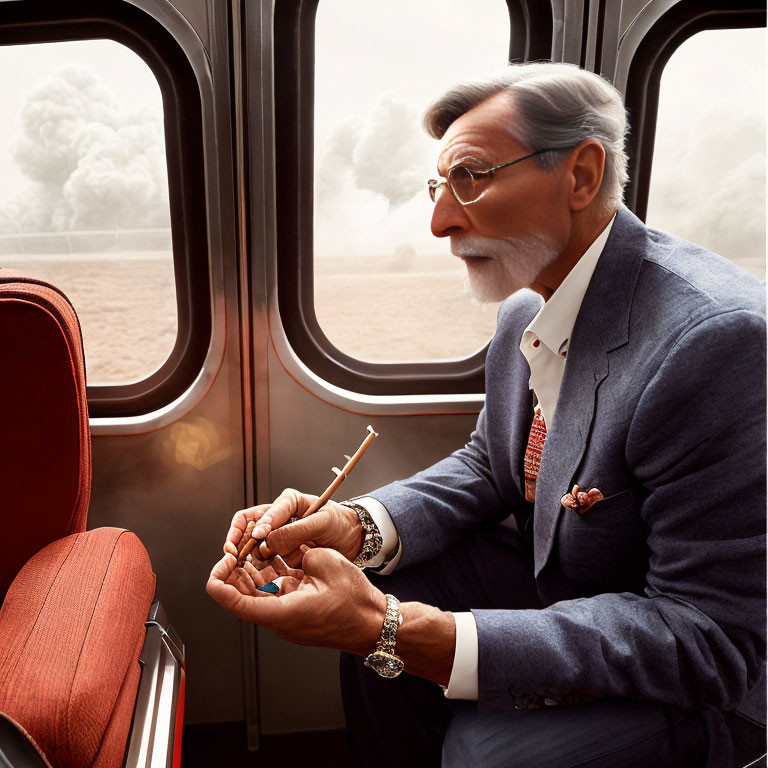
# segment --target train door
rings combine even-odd
[[[668,59],[687,38],[709,29],[755,27],[765,23],[757,6],[703,10],[687,3],[563,3],[489,2],[446,8],[444,3],[365,5],[342,0],[296,1],[269,6],[245,2],[235,17],[242,48],[244,129],[241,162],[248,181],[240,187],[249,223],[253,428],[251,442],[256,463],[256,499],[265,502],[288,486],[317,494],[329,483],[329,468],[358,444],[370,422],[381,436],[340,492],[345,499],[420,470],[465,444],[483,404],[483,353],[495,326],[496,305],[477,306],[461,289],[462,275],[448,249],[428,233],[430,209],[424,182],[435,170],[435,149],[419,130],[419,114],[446,84],[503,66],[505,61],[544,58],[568,61],[604,74],[625,92],[633,130],[629,145],[636,174],[626,200],[640,215],[645,215],[661,76]],[[280,733],[303,722],[307,731],[343,727],[334,652],[289,645],[258,629],[258,662],[262,733]],[[751,242],[743,267],[763,270],[764,238],[761,231]],[[664,224],[677,227],[682,213],[670,211]],[[761,50],[760,30],[744,30]],[[662,131],[669,126],[662,91]],[[657,182],[667,175],[662,161],[655,171]],[[686,236],[703,241],[695,226]],[[303,693],[288,700],[286,689]],[[759,179],[751,192],[761,198]]]
[[[84,337],[93,458],[93,485],[87,527],[114,526],[132,529],[147,547],[157,579],[157,594],[187,649],[187,722],[242,721],[243,693],[239,625],[223,616],[203,591],[210,563],[216,560],[231,511],[245,505],[238,284],[230,106],[228,13],[221,4],[188,3],[183,11],[168,2],[3,3],[0,9],[0,55],[3,69],[2,174],[5,183],[0,215],[0,249],[2,264],[58,286],[69,296],[79,315]]]

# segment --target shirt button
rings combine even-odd
[[[533,340],[532,344],[534,348],[540,347],[539,346],[540,344],[540,340],[537,338]]]

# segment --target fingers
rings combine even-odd
[[[294,489],[286,489],[273,503],[267,512],[261,516],[253,533],[253,538],[266,538],[270,532],[286,524],[292,515],[300,517],[318,497],[301,493]]]
[[[291,577],[300,580],[304,574],[301,570],[293,568],[289,568],[283,559],[278,555],[273,558],[272,563],[275,570],[279,577]]]
[[[258,559],[259,555],[257,547],[258,540],[249,535],[238,552],[238,561],[241,562],[245,561],[249,555]]]
[[[303,557],[303,552],[298,548],[287,553],[282,556],[283,560],[287,563],[289,567],[296,568],[301,564]]]
[[[260,588],[271,582],[280,583],[281,578],[289,577],[299,583],[304,574],[300,569],[291,568],[278,555],[269,566],[260,570],[248,561],[241,567],[236,567],[225,581],[236,588],[244,595],[256,596]]]
[[[237,544],[235,554],[237,557],[239,562],[243,561],[247,553],[248,546],[253,547],[248,543],[252,541],[251,535],[253,530],[256,525],[256,521],[250,520],[248,522],[240,540]],[[230,541],[226,541],[224,548],[224,552],[231,552],[231,547],[235,545]]]
[[[283,621],[290,610],[290,606],[282,607],[274,595],[258,591],[255,587],[255,574],[260,575],[254,567],[253,572],[237,569],[240,573],[233,575],[236,559],[228,553],[213,568],[206,586],[207,593],[224,608],[238,618],[260,625],[271,626]],[[243,574],[247,574],[248,580],[252,582],[250,586],[243,579]],[[295,588],[294,584],[288,584],[287,589],[292,592]],[[286,580],[293,577],[287,576]]]
[[[243,569],[252,580],[256,587],[262,587],[272,579],[272,575],[269,568],[258,569],[250,562],[246,562],[243,567]]]
[[[214,578],[219,580],[224,581],[230,576],[236,565],[236,558],[229,554],[225,554],[220,561],[218,561],[211,571],[210,578]]]
[[[323,512],[319,512],[308,517],[278,528],[267,535],[266,540],[267,545],[273,553],[284,555],[297,549],[300,544],[316,540],[324,535],[328,535],[329,517]]]
[[[280,590],[277,596],[283,596],[297,590],[301,584],[301,579],[288,576],[286,577],[280,577],[275,581],[279,584]]]
[[[257,591],[257,587],[251,575],[242,567],[237,567],[232,574],[233,582],[234,586],[244,595],[254,596]]]
[[[209,595],[227,610],[237,615],[236,611],[242,611],[244,595],[233,582],[238,580],[232,577],[236,562],[236,558],[230,554],[226,554],[213,568],[206,586],[206,590]]]
[[[255,590],[251,579],[241,567],[235,567],[224,580],[226,584],[235,587],[241,594],[248,595],[252,595]]]
[[[301,565],[305,574],[317,578],[323,581],[331,582],[345,571],[361,575],[360,569],[335,550],[324,548],[312,548],[301,546],[304,554]]]
[[[233,518],[227,535],[226,540],[236,546],[240,543],[244,532],[249,522],[254,521],[258,521],[269,508],[270,504],[264,504],[238,511]]]

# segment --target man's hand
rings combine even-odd
[[[282,555],[289,565],[295,566],[303,560],[299,547],[303,542],[336,550],[351,562],[358,554],[362,545],[363,533],[358,516],[352,509],[331,501],[309,517],[288,524],[290,516],[301,517],[318,497],[287,488],[272,504],[260,505],[237,512],[234,517],[224,547],[225,552],[237,556],[238,546],[249,522],[253,520],[257,523],[251,536],[256,539],[266,539],[267,545],[273,553]],[[253,549],[253,559],[258,558],[257,550]]]
[[[304,645],[329,647],[359,655],[366,655],[372,651],[379,637],[386,609],[386,597],[370,583],[361,571],[336,551],[322,548],[308,551],[303,557],[302,570],[284,567],[278,557],[276,568],[282,577],[278,595],[261,592],[256,589],[265,583],[261,573],[248,562],[243,569],[236,568],[236,557],[229,552],[214,566],[206,587],[208,594],[236,617],[268,628],[284,639]]]

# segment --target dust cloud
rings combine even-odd
[[[379,267],[386,271],[401,263],[403,252],[408,251],[410,259],[423,248],[434,253],[436,248],[428,226],[431,208],[426,191],[426,179],[433,175],[437,146],[420,128],[421,108],[397,95],[384,92],[363,116],[351,115],[338,120],[331,128],[318,154],[315,193],[316,212],[315,247],[319,253],[342,258],[345,253],[353,254],[359,262]]]
[[[132,111],[125,110],[95,72],[87,67],[70,65],[56,70],[30,90],[21,107],[17,134],[10,151],[28,184],[0,208],[0,232],[59,232],[75,230],[104,230],[162,228],[170,226],[168,195],[162,116],[148,109]]]

